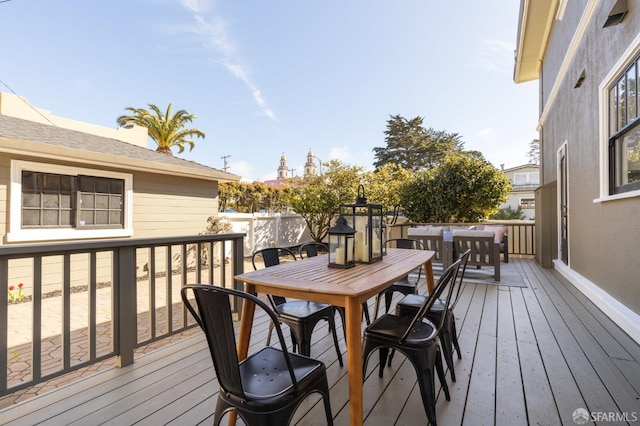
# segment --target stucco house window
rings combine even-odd
[[[608,148],[609,194],[623,193],[640,189],[640,115],[638,105],[637,84],[639,56],[636,56],[627,67],[618,74],[608,88],[608,134],[609,138]]]
[[[12,160],[12,170],[10,216],[10,231],[7,237],[8,241],[26,241],[67,239],[106,238],[133,235],[131,212],[132,194],[132,175],[108,171]]]

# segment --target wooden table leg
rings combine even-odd
[[[435,286],[435,281],[433,272],[432,261],[430,258],[424,265],[425,275],[428,292],[431,293],[433,290]]]
[[[250,340],[255,310],[255,304],[246,299],[243,300],[239,331],[237,353],[239,362],[247,358],[248,353],[248,349],[250,345]],[[237,414],[235,411],[229,413],[228,425],[232,426],[236,424]],[[249,284],[245,284],[245,291],[255,295],[255,286]]]
[[[363,424],[363,385],[362,362],[361,324],[362,310],[362,305],[356,298],[348,298],[346,305],[346,326],[347,362],[349,385],[350,413],[350,426],[357,426]]]
[[[243,303],[240,323],[237,352],[239,361],[243,360],[247,357],[251,334],[255,310],[255,304],[245,299]],[[245,284],[245,292],[255,295],[255,286],[249,284]]]

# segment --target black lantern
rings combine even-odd
[[[341,205],[340,214],[345,217],[347,222],[355,231],[355,261],[365,263],[373,263],[382,259],[385,237],[383,234],[383,214],[381,205],[373,204],[368,204],[365,196],[363,184],[358,186],[358,195],[355,203],[348,205]]]
[[[387,246],[386,248],[387,242],[387,226],[385,221],[383,221],[382,224],[382,256],[385,256],[387,253]]]
[[[355,266],[354,255],[354,244],[355,230],[348,225],[346,219],[341,216],[336,220],[336,225],[328,230],[329,246],[329,261],[328,266],[330,267],[346,269]]]

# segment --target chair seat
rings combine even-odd
[[[396,315],[403,316],[413,317],[415,314],[425,301],[426,297],[422,295],[414,294],[408,294],[396,304]],[[436,300],[427,314],[428,317],[435,316],[436,318],[440,316],[445,308],[445,301],[440,298]]]
[[[404,291],[401,289],[408,289],[411,293],[415,293],[415,290],[418,284],[410,282],[407,277],[405,277],[393,283],[389,288],[388,288],[384,291]]]
[[[282,399],[288,394],[293,401],[296,397],[284,355],[281,350],[271,347],[266,347],[241,362],[239,367],[245,394],[248,398],[259,400],[260,404],[264,406],[269,398],[277,398],[277,404],[282,405]],[[310,380],[321,379],[324,375],[323,371],[324,367],[322,362],[303,356],[290,353],[289,355],[295,376],[298,382],[304,382]],[[269,368],[265,369],[266,364]]]
[[[332,305],[307,301],[287,301],[277,306],[276,305],[275,310],[278,315],[294,318],[299,320],[308,318],[320,313],[327,314],[326,309],[332,309]]]
[[[381,341],[385,341],[388,344],[395,343],[397,344],[411,323],[413,319],[412,317],[405,317],[388,314],[382,316],[367,327],[367,333]],[[419,346],[423,345],[427,342],[433,341],[437,332],[435,325],[426,319],[417,322],[411,331],[403,346]]]

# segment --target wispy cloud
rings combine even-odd
[[[496,137],[496,131],[492,128],[486,128],[476,132],[474,136],[478,137],[480,139],[487,141],[491,141],[495,139]]]
[[[511,72],[513,61],[513,55],[514,47],[511,43],[495,39],[483,39],[480,47],[471,58],[469,67],[481,69],[492,72],[507,73]]]
[[[351,161],[352,157],[348,147],[335,147],[330,150],[329,156],[330,160],[339,160],[344,163],[348,163]]]
[[[266,116],[273,121],[277,121],[276,115],[267,105],[267,103],[258,86],[253,82],[245,68],[237,57],[235,47],[228,32],[226,24],[223,18],[210,12],[213,7],[212,1],[198,0],[181,0],[181,3],[184,8],[193,13],[194,25],[186,30],[199,36],[204,47],[220,55],[216,60],[222,64],[234,77],[240,80],[251,93],[255,104],[260,108],[261,114]]]

